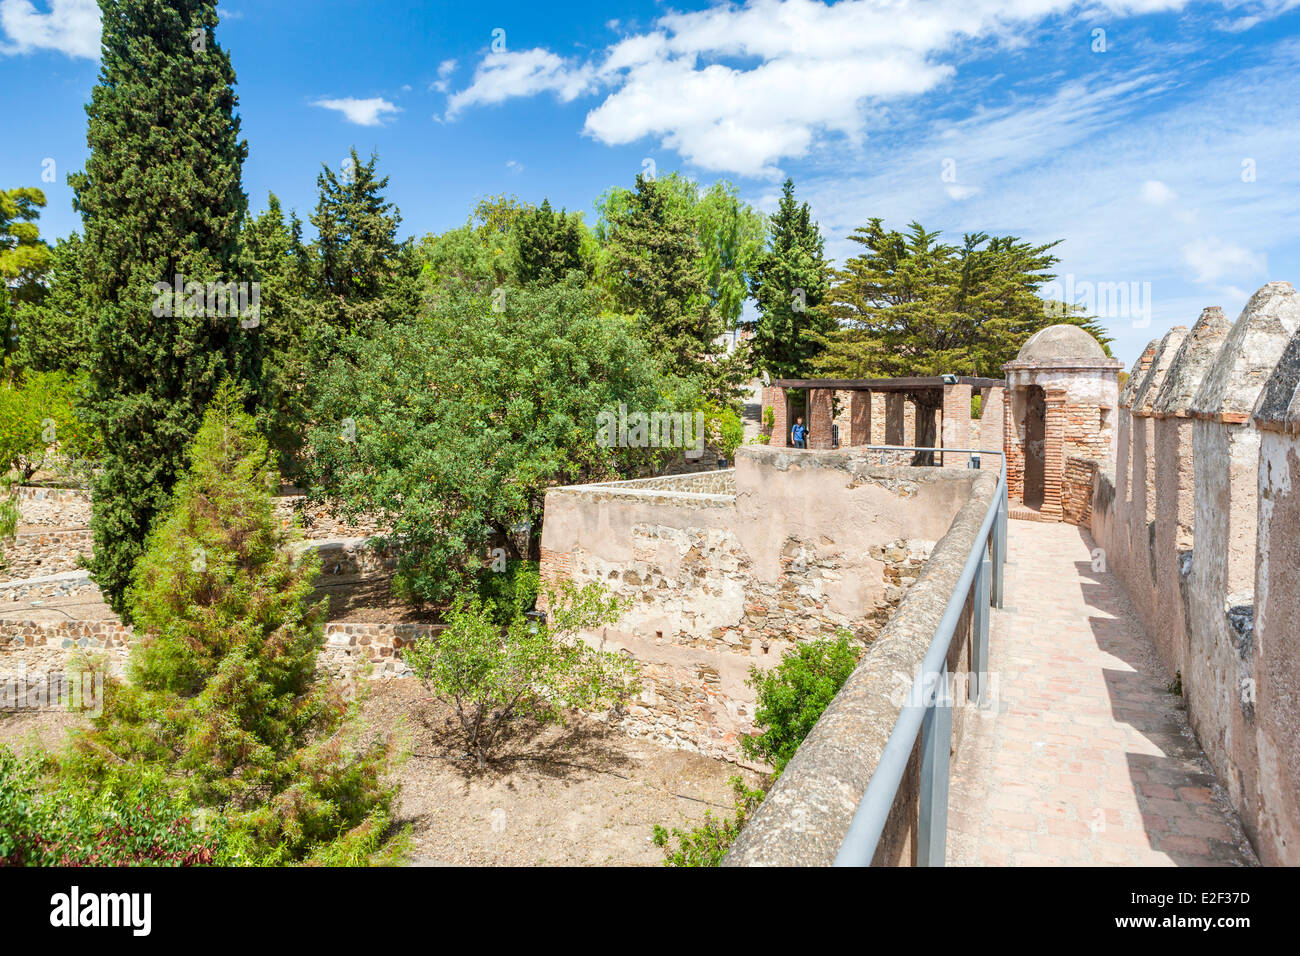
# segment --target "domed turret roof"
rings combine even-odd
[[[1017,356],[1017,362],[1039,363],[1065,360],[1104,361],[1108,358],[1099,342],[1083,328],[1069,324],[1058,324],[1039,330],[1025,342]]]

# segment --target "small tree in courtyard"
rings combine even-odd
[[[496,606],[478,599],[457,598],[448,615],[448,628],[435,637],[421,640],[404,652],[404,660],[437,697],[454,708],[468,749],[482,769],[512,720],[530,719],[543,723],[563,722],[566,709],[600,710],[616,705],[636,690],[634,661],[620,654],[592,649],[577,636],[581,631],[614,623],[621,615],[624,604],[595,583],[579,588],[567,582],[547,592],[550,611],[546,623],[530,620],[517,610],[505,628],[496,622]]]

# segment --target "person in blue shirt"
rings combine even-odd
[[[804,426],[802,416],[796,418],[796,422],[792,429],[792,435],[793,447],[806,449],[807,428]]]

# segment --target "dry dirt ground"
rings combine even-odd
[[[459,744],[453,712],[433,700],[415,679],[396,679],[372,683],[361,713],[369,736],[394,730],[402,735],[409,755],[397,774],[402,786],[395,816],[412,829],[411,865],[661,865],[663,853],[649,840],[655,823],[686,828],[700,823],[707,809],[717,815],[731,812],[732,796],[728,778],[739,773],[751,787],[760,777],[730,763],[637,740],[594,720],[578,720],[566,727],[520,727],[488,768],[481,771]],[[60,713],[0,715],[0,742],[17,747],[57,748],[76,718]]]

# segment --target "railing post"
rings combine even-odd
[[[990,627],[990,591],[992,562],[986,552],[976,572],[973,591],[972,650],[972,679],[969,683],[969,697],[972,702],[982,704],[986,698],[988,685],[989,639]]]
[[[948,672],[946,662],[938,675],[934,694],[928,705],[922,722],[918,836],[918,866],[944,866],[946,857],[946,836],[951,738],[952,704],[948,686]]]
[[[1000,608],[1004,607],[1004,573],[1007,554],[1007,531],[1008,507],[1006,495],[1003,494],[998,504],[998,513],[994,523],[993,534],[992,603],[994,607]]]

